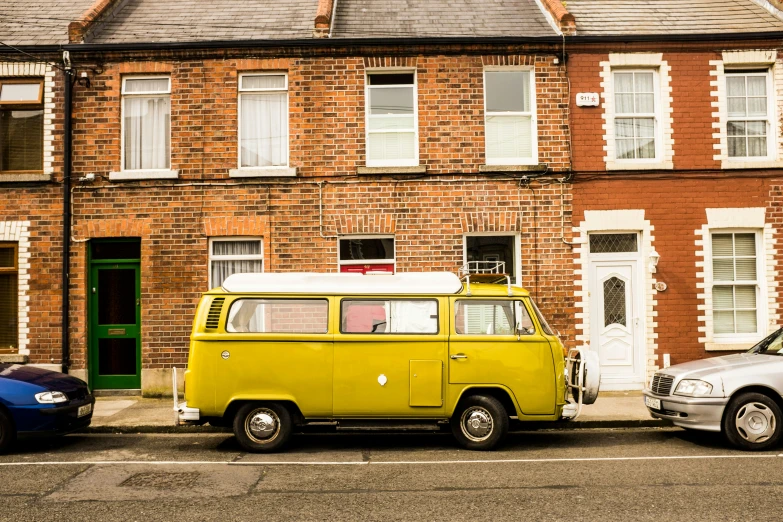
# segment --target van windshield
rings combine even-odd
[[[536,315],[541,325],[543,331],[548,335],[556,335],[552,329],[548,324],[546,320],[541,312],[532,298],[530,298],[530,301],[533,306]]]

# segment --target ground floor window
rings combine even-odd
[[[238,273],[246,273],[263,272],[263,240],[259,238],[212,238],[209,242],[209,274],[210,288],[220,287],[228,276]]]
[[[760,245],[759,236],[755,231],[743,231],[739,232],[716,232],[711,234],[712,248],[712,264],[713,282],[712,291],[714,335],[754,334],[759,332],[758,306],[759,272],[758,261],[760,257],[757,252]]]
[[[355,272],[359,273],[378,272],[386,272],[393,273],[395,269],[395,241],[393,236],[386,237],[378,236],[349,236],[339,238],[339,257],[338,261],[340,272]]]
[[[18,245],[14,242],[0,242],[0,353],[16,351],[18,347],[18,294],[19,290],[18,283]]]
[[[505,267],[505,272],[511,276],[511,282],[516,285],[519,281],[519,276],[517,263],[519,247],[516,234],[511,234],[507,235],[471,235],[465,237],[465,263],[479,262],[477,266],[488,266],[496,262],[503,262]]]

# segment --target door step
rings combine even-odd
[[[93,391],[93,395],[96,397],[113,397],[136,396],[141,396],[142,394],[141,389],[98,389]]]
[[[384,420],[374,421],[363,420],[351,421],[346,421],[342,420],[337,422],[337,430],[342,431],[439,431],[440,427],[438,423],[434,421],[388,421]]]

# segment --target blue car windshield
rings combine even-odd
[[[783,356],[783,328],[781,328],[758,343],[747,352],[752,353],[767,355],[779,355]]]

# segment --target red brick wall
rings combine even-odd
[[[60,363],[62,358],[61,325],[62,269],[63,191],[62,186],[63,88],[62,74],[57,70],[54,82],[54,149],[53,174],[51,182],[0,183],[0,221],[29,221],[30,244],[29,253],[29,288],[26,292],[29,300],[20,304],[28,306],[28,341],[27,347],[30,351],[30,363]]]
[[[161,368],[185,363],[190,326],[199,294],[207,288],[207,241],[211,235],[251,235],[264,237],[266,271],[337,271],[337,234],[394,234],[398,271],[455,270],[462,263],[465,232],[518,232],[521,237],[521,276],[557,329],[572,338],[571,248],[563,242],[562,212],[569,223],[571,190],[552,179],[527,183],[504,175],[484,176],[477,171],[484,162],[483,105],[483,65],[536,65],[539,159],[555,173],[569,168],[566,104],[567,85],[562,69],[551,64],[551,57],[506,56],[439,56],[365,59],[361,57],[203,60],[160,62],[105,63],[103,73],[93,79],[90,89],[78,88],[75,106],[75,177],[93,171],[99,180],[74,192],[75,235],[80,240],[99,237],[140,237],[142,242],[142,342],[143,368]],[[356,168],[365,164],[364,68],[383,66],[415,66],[417,74],[420,163],[427,166],[427,176],[414,179],[403,176],[356,176]],[[298,179],[229,179],[228,170],[237,166],[237,74],[261,69],[289,72],[289,131],[290,165],[298,169]],[[179,169],[179,180],[108,183],[108,172],[120,170],[120,91],[122,74],[167,73],[172,77],[172,169]],[[86,243],[77,243],[74,255],[74,361],[84,367],[86,345]]]

